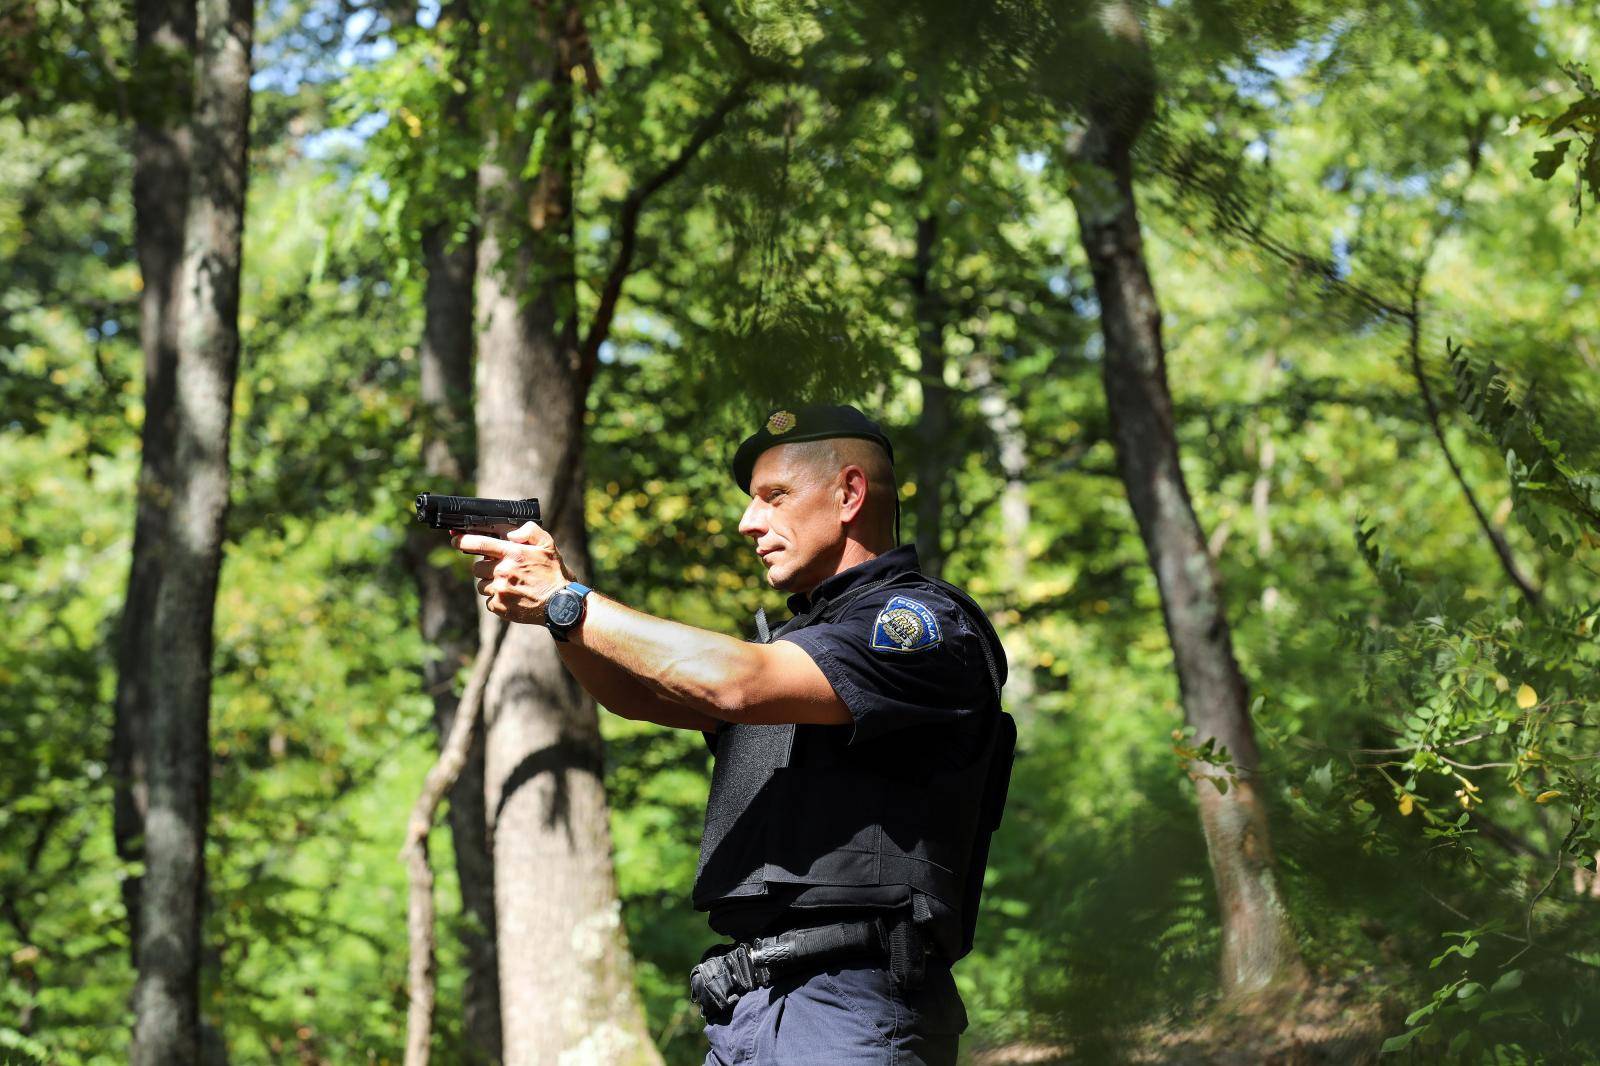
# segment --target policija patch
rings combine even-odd
[[[874,623],[871,646],[875,650],[910,652],[933,647],[941,641],[941,634],[938,622],[932,611],[919,602],[904,596],[897,596],[891,598],[880,612]]]

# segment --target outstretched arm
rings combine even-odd
[[[614,711],[622,703],[637,707],[638,685],[661,701],[628,716],[692,728],[712,728],[711,722],[663,721],[675,705],[703,719],[758,724],[794,723],[849,724],[853,718],[817,665],[805,651],[790,642],[756,644],[646,614],[594,592],[588,598],[583,620],[558,648],[565,663],[591,695]],[[490,611],[517,623],[543,623],[545,602],[568,581],[552,537],[531,522],[502,540],[476,535],[457,536],[454,543],[461,551],[481,557],[473,569]]]
[[[560,656],[568,669],[594,699],[612,713],[625,718],[652,722],[664,726],[714,732],[721,726],[720,721],[666,698],[586,648],[570,640],[557,645]],[[590,610],[595,599],[591,593]]]
[[[850,724],[851,716],[809,654],[790,642],[757,644],[649,615],[596,593],[589,596],[584,619],[561,649],[563,660],[579,649],[613,666],[673,702],[720,721],[760,724],[791,723]]]

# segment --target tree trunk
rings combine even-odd
[[[433,491],[466,491],[473,471],[472,422],[472,279],[477,241],[471,237],[447,248],[446,235],[434,230],[424,237],[426,322],[420,353],[424,436],[424,465]],[[494,928],[493,866],[488,847],[487,812],[484,803],[484,744],[481,732],[475,734],[465,765],[449,793],[448,813],[464,918],[461,938],[468,967],[463,996],[464,1024],[471,1064],[500,1061],[501,1030]],[[440,743],[448,736],[459,704],[455,682],[459,667],[473,656],[477,618],[473,586],[459,565],[436,565],[428,556],[443,545],[438,535],[417,526],[409,534],[405,554],[418,589],[420,626],[427,648],[423,668],[424,682],[434,705],[434,719]]]
[[[999,586],[1003,599],[1002,612],[1020,611],[1027,598],[1030,560],[1027,540],[1032,518],[1028,493],[1028,472],[1027,439],[1021,412],[1014,397],[1008,393],[1006,384],[995,376],[992,356],[973,359],[971,376],[974,388],[979,392],[978,408],[998,448],[1000,471],[1006,481],[1000,497],[1002,564]],[[1006,681],[1007,703],[1023,723],[1031,714],[1035,688],[1032,665],[1034,654],[1026,626],[1016,626],[1008,633],[1006,643],[1012,662],[1026,664],[1024,668],[1011,670]],[[995,618],[992,610],[992,619],[1002,626],[1005,620]]]
[[[133,1060],[139,1066],[186,1066],[200,1056],[198,988],[209,772],[209,707],[214,609],[229,491],[229,431],[239,349],[237,317],[249,121],[252,12],[251,0],[203,0],[198,9],[198,51],[191,139],[193,152],[178,303],[170,509],[164,527],[164,572],[182,579],[162,581],[156,595],[150,646],[150,676],[162,682],[150,690],[147,741],[148,808],[145,823],[146,874],[141,892]]]
[[[918,104],[922,117],[917,129],[914,149],[923,173],[918,189],[916,232],[911,278],[919,360],[919,385],[922,403],[917,429],[918,449],[914,465],[916,481],[916,545],[921,571],[935,577],[942,575],[944,560],[942,531],[944,484],[949,472],[953,397],[945,381],[947,358],[944,343],[944,314],[941,300],[932,282],[933,263],[939,235],[939,221],[934,212],[932,192],[937,164],[938,110],[933,103]]]
[[[1214,762],[1196,761],[1190,766],[1217,890],[1223,935],[1222,985],[1229,995],[1251,995],[1300,976],[1302,967],[1277,890],[1266,812],[1254,773],[1258,758],[1243,679],[1234,656],[1218,578],[1180,468],[1157,301],[1145,260],[1132,183],[1131,148],[1149,115],[1154,97],[1154,78],[1134,8],[1125,0],[1115,0],[1100,7],[1105,40],[1088,44],[1107,60],[1107,70],[1088,106],[1088,121],[1073,147],[1082,168],[1073,195],[1083,245],[1094,278],[1105,344],[1104,381],[1120,472],[1158,583],[1166,626],[1173,649],[1185,714],[1201,749],[1210,741],[1227,753]],[[1227,760],[1238,768],[1231,780],[1219,764]]]
[[[1264,410],[1256,422],[1258,474],[1252,488],[1252,508],[1257,530],[1257,557],[1263,566],[1274,551],[1274,539],[1271,521],[1271,493],[1276,454],[1276,447],[1269,414]],[[1276,648],[1278,632],[1271,618],[1281,599],[1279,588],[1269,583],[1262,591],[1260,602],[1267,625],[1267,637],[1270,648]],[[1269,394],[1278,371],[1278,357],[1276,351],[1270,350],[1262,356],[1262,394]]]
[[[923,572],[936,577],[942,575],[944,559],[942,532],[944,482],[949,473],[952,394],[944,379],[947,359],[943,339],[943,322],[937,294],[933,291],[930,278],[933,250],[937,239],[938,221],[927,214],[918,218],[913,280],[916,303],[920,386],[922,405],[917,428],[919,447],[915,460],[916,482],[916,541],[919,564]]]
[[[486,688],[486,794],[491,830],[505,1061],[512,1066],[567,1062],[658,1063],[635,991],[614,877],[596,709],[561,663],[549,635],[539,626],[513,625],[505,637]],[[583,421],[589,372],[578,352],[572,234],[572,48],[582,30],[575,8],[552,7],[515,67],[549,83],[536,112],[490,123],[479,183],[482,229],[477,284],[480,336],[477,408],[480,494],[541,498],[547,526],[574,573],[588,574],[584,517]],[[542,131],[541,169],[532,179],[521,176],[536,129]],[[513,36],[530,33],[528,26],[506,27]]]
[[[113,787],[113,832],[117,855],[126,863],[142,863],[147,795],[145,746],[150,712],[150,666],[155,604],[162,574],[163,529],[173,485],[174,379],[177,361],[176,299],[180,283],[189,176],[189,117],[195,29],[194,0],[138,0],[136,7],[136,79],[139,105],[134,143],[135,240],[141,275],[140,340],[144,355],[144,417],[131,568],[117,641],[117,683],[110,767]],[[131,875],[121,882],[133,965],[137,967],[140,879]]]
[[[425,321],[419,353],[424,466],[431,491],[466,492],[473,478],[475,455],[472,395],[473,355],[473,278],[478,250],[475,227],[456,234],[447,223],[436,223],[423,234]],[[501,1027],[495,939],[494,874],[488,843],[487,812],[484,803],[484,744],[481,730],[475,732],[465,765],[449,793],[448,814],[464,919],[460,934],[467,967],[463,996],[463,1018],[469,1064],[487,1066],[501,1060]],[[460,666],[473,656],[478,615],[472,582],[455,562],[435,566],[428,556],[444,545],[440,535],[413,524],[404,552],[418,589],[420,626],[427,648],[423,671],[441,747],[450,732],[459,703],[454,681]],[[467,123],[470,104],[464,93],[453,93],[442,107],[446,122]],[[469,19],[465,4],[458,0],[439,15],[439,30]],[[469,80],[467,43],[463,42],[455,58],[464,84]],[[474,182],[470,174],[454,192],[463,199],[474,195]]]

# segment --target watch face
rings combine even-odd
[[[561,626],[571,625],[578,618],[582,604],[582,597],[564,588],[554,595],[547,605],[547,616],[552,623]]]

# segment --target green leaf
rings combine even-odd
[[[1419,1021],[1433,1013],[1437,1007],[1437,1003],[1431,1002],[1419,1008],[1406,1017],[1405,1024],[1409,1026],[1415,1026]]]
[[[1553,136],[1579,123],[1586,118],[1600,115],[1600,100],[1592,99],[1584,99],[1576,102],[1567,108],[1568,109],[1547,122],[1547,135]]]
[[[1524,972],[1518,968],[1507,972],[1495,981],[1490,990],[1494,994],[1507,993],[1516,989],[1522,985],[1524,977]]]
[[[1414,1039],[1427,1027],[1421,1027],[1400,1035],[1385,1040],[1381,1048],[1381,1053],[1388,1053],[1402,1050],[1411,1044]]]
[[[1541,180],[1550,180],[1560,167],[1572,143],[1572,139],[1565,139],[1554,144],[1551,148],[1535,151],[1535,162],[1531,168],[1531,174]]]

